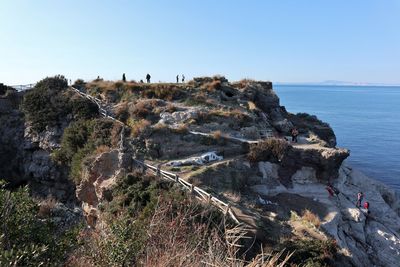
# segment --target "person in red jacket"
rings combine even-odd
[[[369,211],[369,202],[366,201],[364,204],[364,209],[366,210],[367,214],[371,213]]]

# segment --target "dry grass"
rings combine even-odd
[[[219,80],[213,80],[213,81],[203,84],[201,88],[204,89],[209,92],[213,92],[220,89],[221,87],[221,81]]]
[[[173,128],[173,132],[180,134],[187,134],[189,131],[189,129],[187,125],[185,124],[180,124],[177,128]]]
[[[131,136],[135,138],[147,133],[150,131],[150,127],[151,125],[150,121],[144,119],[137,121],[130,118],[129,118],[127,122],[127,124],[131,129]]]
[[[219,140],[224,137],[223,133],[219,130],[212,132],[212,137],[217,140]]]
[[[249,110],[256,110],[257,108],[257,107],[254,102],[250,101],[248,101],[248,106]]]
[[[288,147],[288,145],[286,141],[280,139],[272,138],[257,143],[250,146],[250,150],[247,156],[249,160],[249,161],[254,162],[274,160],[277,161],[281,160],[284,155],[285,154]]]
[[[176,111],[177,109],[172,103],[168,103],[165,109],[166,112],[172,113]]]
[[[107,152],[111,151],[111,148],[109,146],[103,145],[101,145],[97,147],[94,154],[97,155]]]
[[[310,223],[316,227],[319,228],[321,224],[320,218],[315,214],[308,209],[307,209],[305,210],[304,210],[301,218],[306,221]]]
[[[52,211],[57,203],[57,200],[52,196],[50,196],[40,202],[39,207],[38,216],[42,218],[46,218],[50,216]]]
[[[144,85],[141,89],[141,96],[145,98],[154,98],[166,100],[170,101],[179,99],[184,97],[186,94],[183,88],[179,87],[174,84],[154,84],[150,85]]]
[[[232,84],[235,87],[241,89],[245,88],[249,84],[255,81],[251,79],[243,79],[239,81]]]
[[[115,110],[115,114],[117,118],[123,122],[126,122],[129,116],[128,106],[128,102],[125,101],[125,102],[120,103],[116,106]]]
[[[129,106],[129,111],[130,115],[136,118],[145,118],[147,117],[155,114],[155,109],[161,106],[165,106],[164,102],[155,99],[151,99],[149,100],[143,100],[139,101],[134,105],[130,107]]]

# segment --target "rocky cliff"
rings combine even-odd
[[[63,166],[58,166],[51,158],[51,153],[60,147],[60,140],[67,123],[66,121],[57,123],[56,125],[47,127],[44,131],[38,132],[32,129],[30,122],[25,120],[25,116],[19,108],[19,104],[24,94],[19,92],[18,97],[18,102],[12,105],[9,96],[5,96],[0,99],[1,108],[0,111],[0,122],[1,126],[0,131],[0,172],[6,181],[10,182],[11,187],[23,184],[29,184],[33,192],[38,196],[45,197],[50,195],[58,199],[65,201],[69,201],[74,199],[74,185],[68,178],[68,174]]]
[[[88,102],[79,102],[80,96],[65,88],[52,94],[59,98],[49,110],[66,105],[65,112],[53,112],[54,121],[39,130],[20,110],[19,103],[24,94],[8,94],[0,97],[0,172],[13,186],[28,183],[33,193],[39,196],[53,196],[65,202],[79,200],[88,225],[104,233],[108,232],[103,212],[104,206],[111,205],[115,196],[116,185],[130,173],[143,170],[134,164],[133,157],[167,170],[229,202],[240,220],[247,224],[261,244],[277,247],[282,237],[292,240],[335,240],[340,250],[334,264],[362,266],[395,266],[400,260],[400,227],[399,222],[400,203],[397,194],[342,163],[350,155],[346,149],[337,148],[334,132],[329,125],[308,114],[291,114],[282,106],[270,83],[245,80],[233,84],[223,77],[204,77],[195,79],[187,84],[149,84],[96,81],[89,83],[80,82],[79,87],[82,91],[100,99],[115,117],[123,122],[124,126],[93,114],[98,109],[87,109]],[[200,156],[210,150],[222,156],[223,160],[198,164],[175,165],[170,163]],[[363,191],[371,205],[370,214],[354,206],[357,191]],[[302,216],[307,210],[312,212],[319,222],[312,225],[303,221]],[[290,141],[290,130],[297,126],[300,134],[296,143]],[[329,183],[337,189],[337,195],[331,196],[326,189]],[[72,99],[72,103],[65,101],[61,99]]]

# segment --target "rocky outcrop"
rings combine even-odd
[[[82,174],[82,180],[77,187],[76,196],[82,203],[83,212],[87,222],[90,226],[95,227],[100,215],[98,211],[98,205],[104,200],[110,201],[112,197],[112,189],[119,178],[124,176],[134,168],[134,163],[132,159],[133,154],[125,145],[121,145],[119,149],[115,149],[108,152],[105,152],[93,158],[84,168]]]
[[[360,172],[345,165],[341,166],[338,177],[331,181],[339,193],[337,196],[330,196],[326,189],[326,183],[322,183],[316,180],[315,169],[308,167],[304,167],[298,170],[292,177],[292,186],[286,187],[279,183],[279,178],[273,171],[276,166],[270,163],[260,163],[266,173],[269,180],[273,179],[274,183],[263,181],[257,185],[251,186],[254,191],[268,198],[284,193],[308,198],[312,202],[325,207],[327,212],[322,219],[322,229],[327,235],[336,239],[337,243],[341,249],[341,253],[350,258],[354,266],[397,266],[400,261],[400,214],[399,210],[400,200],[398,193],[382,184],[367,177]],[[366,210],[355,207],[356,195],[361,191],[365,194],[364,200],[370,203],[369,215]],[[285,205],[284,201],[279,205]]]
[[[282,183],[287,186],[291,184],[294,174],[305,167],[313,168],[315,171],[315,176],[319,181],[328,182],[338,177],[338,171],[342,163],[349,155],[349,151],[345,149],[326,148],[318,145],[304,145],[302,146],[293,146],[288,149],[281,160],[280,164],[279,175]]]
[[[51,152],[55,149],[59,148],[60,140],[67,122],[64,122],[53,127],[48,127],[43,131],[39,133],[33,130],[30,124],[25,121],[23,113],[19,110],[18,105],[8,104],[3,106],[0,113],[0,172],[3,178],[7,180],[12,187],[22,184],[29,184],[34,195],[41,197],[45,197],[50,195],[60,200],[69,201],[74,199],[74,186],[69,179],[65,169],[57,165],[51,158]],[[8,97],[3,99],[8,101]]]
[[[169,112],[164,112],[160,113],[160,119],[161,117],[160,123],[174,125],[184,123],[190,120],[194,120],[198,119],[199,115],[199,114],[202,110],[194,108],[182,111],[176,111],[171,113]]]

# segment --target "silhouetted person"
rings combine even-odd
[[[149,75],[151,74],[147,74],[146,77],[147,83],[150,83],[151,76]]]
[[[141,78],[140,83],[144,83],[143,78],[142,80]]]
[[[177,75],[176,78],[176,83],[179,83],[179,75]]]
[[[298,132],[297,128],[295,127],[291,130],[292,142],[296,142],[297,144],[298,140],[297,138],[299,133]]]
[[[185,77],[183,73],[182,75],[182,83],[184,83],[185,79]]]
[[[124,72],[122,76],[122,81],[125,82],[126,82],[126,77]]]

